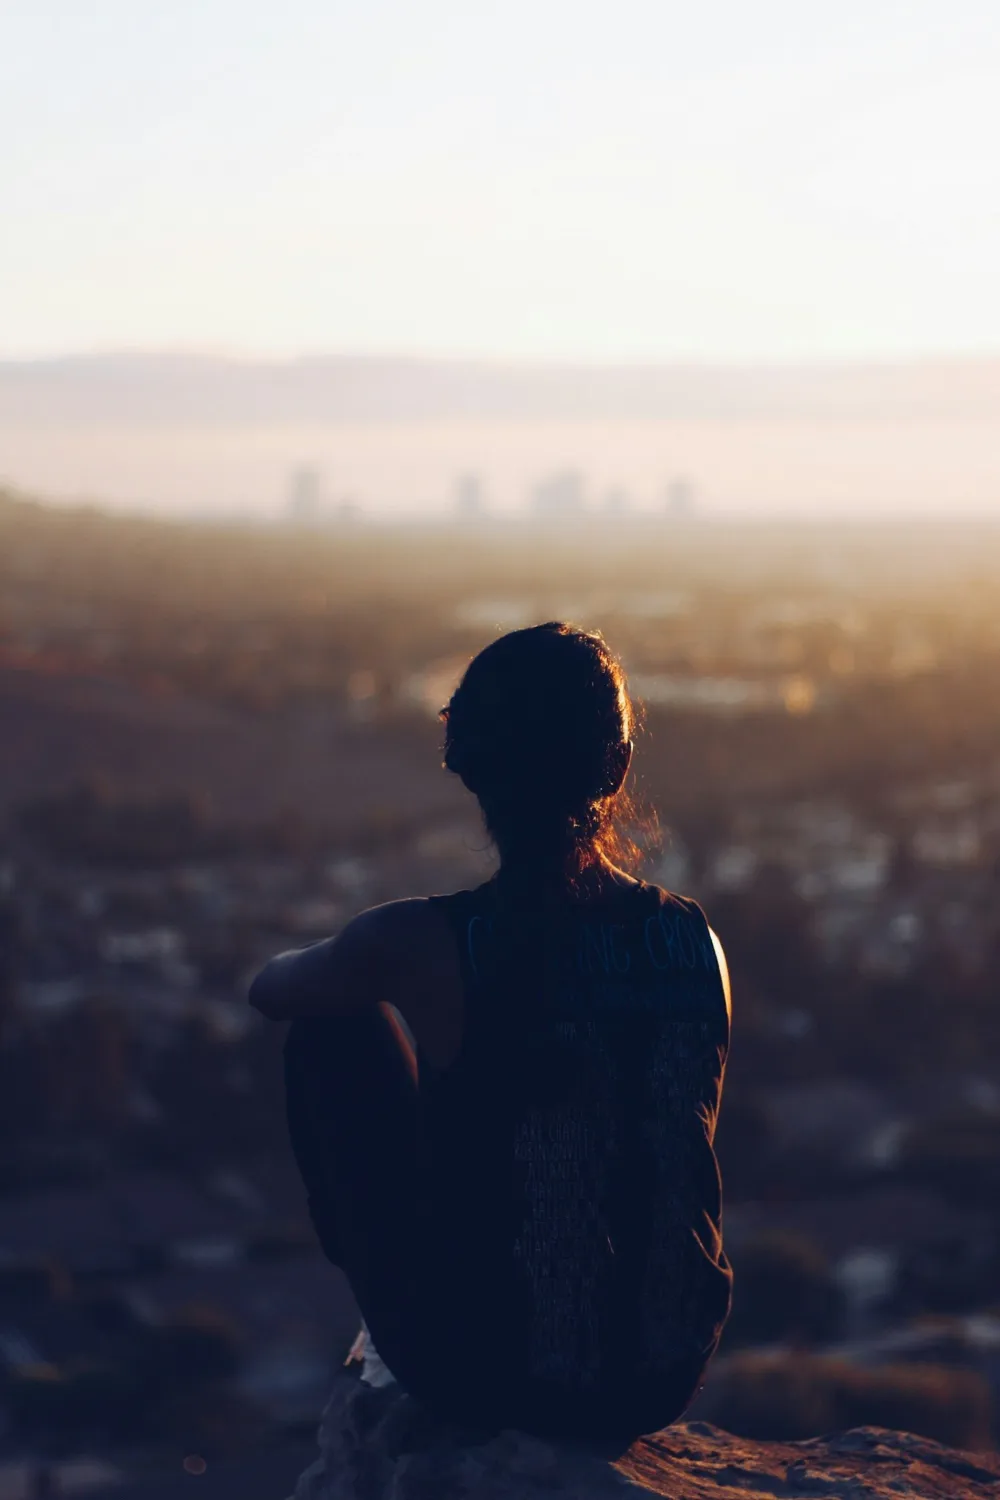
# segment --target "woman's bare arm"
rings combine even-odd
[[[360,913],[338,935],[303,948],[282,953],[270,960],[252,981],[248,1002],[270,1020],[285,1020],[308,1015],[348,1015],[383,1002],[398,1005],[403,991],[409,996],[419,987],[420,953],[427,945],[428,903],[420,898],[389,903]]]

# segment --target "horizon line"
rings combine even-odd
[[[388,507],[359,505],[349,517],[333,512],[303,523],[282,514],[245,508],[197,508],[172,512],[157,505],[121,504],[94,496],[69,497],[29,491],[0,477],[0,504],[68,513],[89,512],[107,520],[138,521],[169,526],[204,525],[283,532],[304,537],[321,537],[357,530],[433,525],[460,530],[470,536],[497,526],[519,525],[553,533],[565,527],[567,517],[539,516],[528,506],[498,507],[468,518],[445,506]],[[765,508],[745,509],[731,504],[700,508],[687,515],[672,514],[668,509],[642,506],[613,514],[599,508],[584,506],[571,517],[575,524],[621,527],[654,524],[682,532],[731,526],[831,527],[866,530],[883,526],[973,526],[1000,529],[1000,512],[979,510],[950,511],[923,509],[878,511],[869,507],[837,512],[832,508],[806,508],[798,511]]]
[[[151,345],[113,345],[48,352],[0,352],[0,368],[133,361],[212,363],[239,366],[297,366],[327,363],[421,365],[452,367],[595,372],[682,370],[702,371],[807,370],[896,369],[927,365],[987,364],[1000,361],[1000,345],[976,350],[935,349],[906,353],[783,355],[727,356],[680,354],[655,358],[487,353],[457,353],[340,349],[285,351],[206,345]]]

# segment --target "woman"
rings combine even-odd
[[[696,1392],[729,1310],[731,1275],[721,1244],[720,1185],[713,1140],[729,1038],[729,986],[722,949],[697,905],[627,875],[617,823],[625,809],[634,716],[622,671],[600,636],[554,622],[503,635],[473,659],[445,711],[445,764],[476,797],[500,858],[498,875],[474,891],[388,903],[360,914],[336,938],[272,960],[253,983],[250,1002],[272,1019],[296,1018],[286,1048],[289,1124],[319,1237],[329,1258],[345,1269],[378,1353],[405,1389],[442,1416],[492,1429],[518,1427],[544,1437],[597,1441],[619,1449],[678,1418]]]

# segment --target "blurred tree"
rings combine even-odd
[[[162,1323],[147,1326],[138,1342],[133,1367],[134,1378],[149,1400],[161,1398],[164,1394],[188,1388],[195,1389],[230,1379],[238,1371],[242,1357],[244,1341],[240,1331],[231,1319],[214,1307],[198,1303],[180,1310]]]
[[[843,1315],[842,1297],[823,1253],[807,1239],[780,1232],[766,1232],[748,1239],[731,1250],[734,1273],[733,1310],[724,1336],[727,1349],[742,1345],[790,1342],[797,1344],[818,1344],[834,1336]]]
[[[866,1369],[839,1359],[801,1353],[746,1352],[719,1361],[693,1414],[744,1437],[766,1441],[801,1440],[827,1432],[868,1425],[913,1432],[957,1448],[975,1451],[990,1449],[993,1437],[992,1394],[987,1379],[973,1371],[913,1363]]]

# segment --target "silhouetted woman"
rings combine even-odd
[[[630,877],[621,867],[616,823],[632,753],[633,712],[622,671],[601,637],[552,622],[502,636],[475,657],[445,711],[445,763],[476,797],[501,859],[498,875],[474,891],[387,903],[358,915],[338,937],[270,962],[254,982],[250,1001],[272,1019],[295,1018],[286,1046],[289,1124],[317,1232],[328,1257],[345,1270],[379,1355],[404,1388],[440,1415],[489,1429],[516,1427],[547,1437],[603,1442],[618,1448],[677,1419],[697,1390],[729,1310],[731,1275],[721,1244],[720,1184],[713,1141],[729,1037],[728,981],[722,951],[697,904]],[[416,1041],[413,1049],[388,1006],[396,1007]]]

